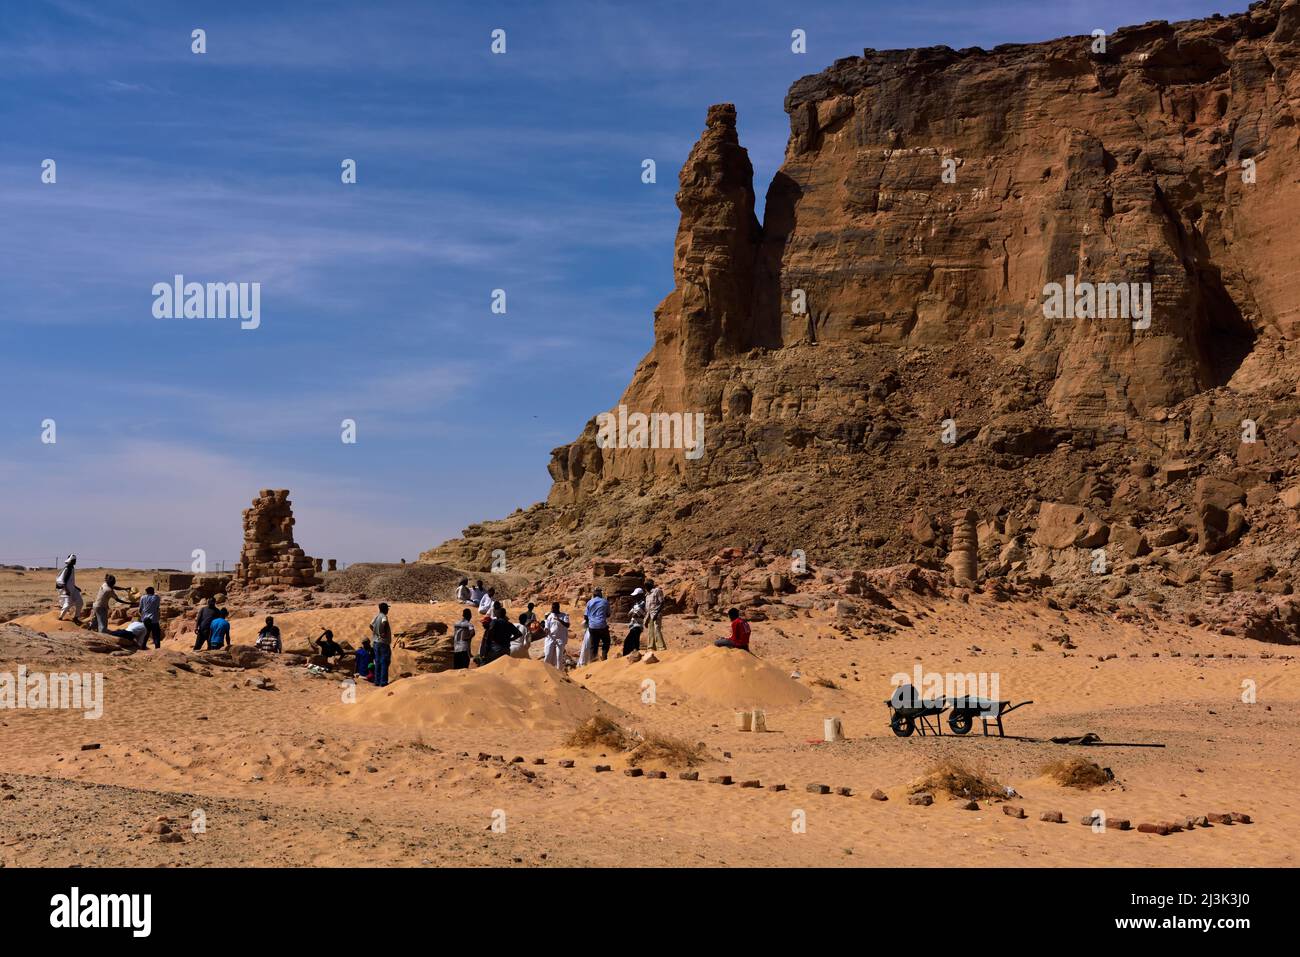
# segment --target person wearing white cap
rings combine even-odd
[[[629,613],[629,629],[623,645],[622,656],[629,656],[633,651],[640,651],[640,636],[643,630],[645,617],[644,590],[637,587],[632,593],[635,602]]]
[[[70,608],[73,612],[73,621],[79,623],[84,605],[82,594],[75,581],[75,567],[77,559],[75,554],[70,554],[62,571],[56,580],[56,590],[60,597],[60,612],[58,620],[63,621],[65,615]]]

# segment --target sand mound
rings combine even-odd
[[[358,701],[351,705],[338,705],[345,717],[352,721],[414,727],[446,727],[503,728],[533,730],[570,729],[595,716],[604,715],[619,720],[626,717],[619,709],[560,675],[556,670],[536,660],[502,658],[483,668],[424,675],[398,681],[383,690],[364,685],[358,689]]]
[[[759,657],[732,649],[709,646],[690,652],[655,652],[660,662],[650,665],[621,658],[597,663],[574,672],[575,676],[593,688],[624,688],[630,685],[637,689],[647,677],[655,681],[659,693],[684,695],[727,707],[777,707],[797,705],[811,698],[813,694],[781,668]]]
[[[88,630],[74,623],[70,616],[62,622],[58,621],[59,612],[56,610],[44,613],[21,616],[12,620],[13,624],[42,632],[66,632],[90,634]],[[83,612],[82,623],[90,621],[88,610]],[[124,626],[117,624],[110,627],[119,628]]]
[[[429,600],[452,601],[456,586],[461,578],[482,579],[497,591],[497,597],[507,599],[515,595],[520,584],[519,576],[464,572],[446,565],[434,563],[356,563],[341,572],[331,574],[326,577],[328,592],[367,596],[368,600],[396,602],[420,602]]]

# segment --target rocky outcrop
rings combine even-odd
[[[1088,573],[1071,550],[1104,548],[1134,567],[1180,567],[1176,580],[1198,581],[1201,566],[1243,548],[1263,548],[1285,588],[1296,558],[1281,545],[1296,516],[1283,498],[1300,480],[1300,279],[1290,264],[1300,244],[1300,182],[1291,173],[1300,107],[1300,1],[1273,0],[1234,16],[1117,29],[1100,50],[1091,36],[983,49],[867,50],[795,83],[785,101],[791,132],[784,163],[768,188],[762,226],[755,219],[750,167],[730,104],[714,106],[680,176],[673,290],[655,310],[655,341],[613,412],[703,416],[702,455],[664,442],[610,441],[598,418],[552,456],[549,500],[498,522],[486,522],[421,557],[472,568],[508,539],[514,567],[552,573],[600,554],[701,556],[731,544],[847,564],[939,563],[952,543],[930,517],[968,508],[993,518],[978,541],[987,575],[1022,564],[1020,541],[1033,542],[1035,574]],[[1091,282],[1108,309],[1120,306],[1106,283],[1150,289],[1150,323],[1125,315],[1088,316],[1086,295],[1063,317],[1045,308],[1053,283],[1076,292]],[[1225,504],[1219,491],[1190,485],[1210,479],[1237,486],[1246,496]],[[661,420],[653,435],[681,435]]]

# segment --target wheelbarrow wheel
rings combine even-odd
[[[973,716],[968,712],[954,711],[950,716],[948,721],[950,728],[954,734],[961,735],[967,734],[971,731],[973,724]]]
[[[899,714],[895,714],[891,716],[890,723],[891,728],[896,736],[903,737],[907,737],[913,735],[915,724],[913,717]]]

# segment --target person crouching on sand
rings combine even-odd
[[[716,640],[714,644],[718,647],[725,647],[748,651],[751,631],[749,623],[741,617],[737,608],[728,609],[728,616],[731,622],[730,636]]]
[[[355,651],[355,672],[358,677],[373,681],[372,670],[372,665],[374,658],[374,654],[371,639],[367,637],[363,639],[361,647]]]
[[[341,645],[334,641],[333,631],[326,628],[318,638],[312,641],[312,645],[320,656],[324,658],[330,667],[336,667],[340,662],[345,652]]]
[[[545,632],[544,655],[544,662],[563,673],[566,665],[565,648],[568,639],[569,617],[560,611],[559,602],[553,602],[549,613],[544,621],[543,626]]]

